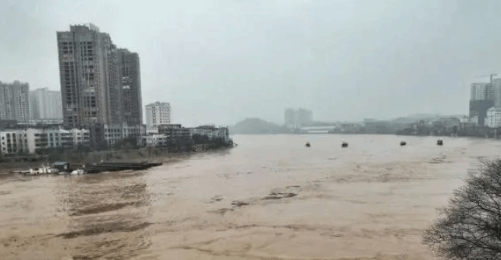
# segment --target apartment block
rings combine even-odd
[[[163,124],[158,126],[158,133],[161,134],[166,135],[170,138],[177,140],[190,140],[192,136],[191,132],[189,128],[185,128],[180,124]]]
[[[104,125],[104,139],[109,146],[114,144],[120,141],[127,138],[139,138],[146,134],[146,125],[134,125],[130,126],[126,124],[116,124],[114,125]]]
[[[0,132],[0,150],[3,155],[24,153],[29,154],[38,153],[48,149],[59,148],[64,148],[69,149],[78,147],[80,145],[88,146],[90,143],[90,134],[89,130],[83,129],[76,129],[68,130],[55,128],[49,129],[30,129],[23,129],[5,130]]]
[[[478,123],[480,126],[484,126],[486,122],[487,112],[489,109],[495,105],[495,94],[494,87],[489,83],[471,83],[471,90],[469,106],[469,117],[473,118],[474,117],[478,117]],[[501,102],[500,98],[497,103]]]
[[[161,125],[167,125],[171,123],[171,108],[169,103],[163,102],[157,102],[146,105],[146,123],[148,127],[157,127]]]
[[[306,109],[300,108],[298,110],[290,109],[290,108],[285,110],[284,117],[285,125],[292,128],[298,127],[304,124],[311,122],[313,119],[312,111]]]
[[[142,106],[141,85],[140,70],[139,55],[136,53],[130,52],[126,49],[118,49],[117,53],[119,73],[119,78],[121,86],[121,98],[123,122],[129,125],[140,125],[143,123],[142,116]]]
[[[142,124],[141,92],[139,61],[139,54],[130,52],[125,49],[118,49],[113,43],[109,34],[100,32],[98,27],[91,24],[70,26],[70,31],[57,32],[61,90],[64,121],[65,126],[78,127],[94,124],[107,125],[113,125],[125,123],[129,125],[137,125]]]
[[[101,142],[115,143],[116,135],[125,138],[130,135],[121,133],[139,131],[142,127],[142,106],[139,55],[126,49],[116,47],[113,43],[109,34],[100,32],[98,27],[92,24],[70,26],[70,31],[57,32],[63,117],[65,126],[70,127],[83,127],[91,129],[91,140],[94,145]],[[117,135],[116,131],[120,131],[121,135]]]
[[[61,92],[57,91],[52,91],[47,88],[42,88],[31,91],[29,96],[30,102],[31,116],[31,120],[39,121],[46,120],[58,120],[63,119],[62,111]]]
[[[8,83],[0,82],[0,120],[15,120],[21,122],[28,122],[30,119],[29,89],[29,83],[22,83],[18,81],[14,81],[13,83]]]
[[[138,143],[140,146],[153,147],[165,146],[169,144],[168,143],[169,138],[167,135],[159,134],[149,134],[151,135],[147,135],[141,136],[141,137]]]
[[[194,141],[197,136],[205,136],[210,140],[218,138],[224,142],[227,143],[231,141],[229,137],[229,129],[226,127],[216,127],[213,125],[206,125],[190,128],[186,128],[179,124],[166,124],[158,126],[158,134],[150,134],[144,135],[138,140],[139,146],[161,146],[170,145],[178,143],[189,143]]]
[[[29,153],[27,133],[26,130],[8,130],[0,132],[0,152],[2,155],[11,154]]]

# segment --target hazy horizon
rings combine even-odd
[[[116,46],[140,53],[143,106],[151,102],[160,101],[171,103],[173,122],[190,126],[209,123],[231,125],[246,118],[258,117],[274,123],[283,123],[284,109],[304,107],[313,111],[313,119],[319,121],[358,121],[364,118],[389,119],[415,114],[467,114],[471,82],[487,82],[489,77],[479,78],[475,76],[501,71],[501,55],[497,50],[497,44],[501,39],[501,34],[497,33],[501,19],[497,14],[501,7],[501,2],[492,0],[479,4],[469,1],[368,1],[254,1],[250,2],[193,0],[180,2],[146,1],[132,3],[113,0],[104,2],[92,0],[83,2],[39,1],[20,1],[6,0],[0,6],[1,25],[0,58],[0,81],[9,82],[16,80],[30,83],[30,90],[47,87],[52,90],[60,90],[56,38],[56,31],[68,31],[70,25],[92,23],[110,35]]]

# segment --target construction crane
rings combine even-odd
[[[493,73],[489,75],[476,76],[475,78],[486,77],[490,77],[490,83],[492,86],[492,82],[493,76],[497,76],[497,74],[493,74]]]

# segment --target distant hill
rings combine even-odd
[[[269,122],[263,120],[258,118],[248,118],[238,123],[234,126],[230,127],[230,134],[275,134],[288,133],[288,129],[282,126]]]

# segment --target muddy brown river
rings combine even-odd
[[[418,137],[355,135],[277,135],[273,136],[235,136],[234,141],[240,145],[230,150],[193,155],[180,161],[144,171],[132,171],[94,175],[31,177],[14,176],[0,178],[0,259],[249,259],[435,259],[430,251],[422,243],[422,232],[438,215],[436,208],[443,206],[451,196],[453,189],[461,185],[468,171],[480,167],[479,157],[496,158],[501,150],[501,142],[485,139],[445,138],[443,147],[436,145],[436,137]],[[349,142],[349,148],[341,148],[341,141]],[[399,146],[401,140],[407,141],[407,146]],[[304,147],[308,140],[312,148]]]

